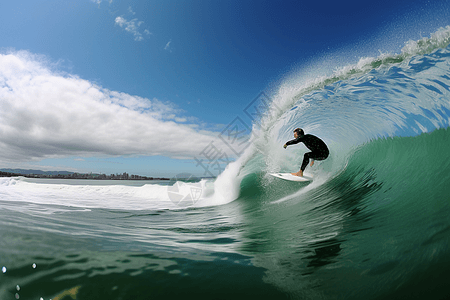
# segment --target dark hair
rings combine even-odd
[[[304,133],[303,129],[299,128],[297,128],[292,132],[296,132],[299,136],[303,136],[304,134]]]

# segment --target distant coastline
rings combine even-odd
[[[92,173],[80,173],[64,171],[47,171],[35,170],[13,169],[0,169],[0,177],[16,177],[20,176],[30,178],[41,178],[64,179],[78,179],[101,180],[171,180],[168,178],[163,177],[159,178],[136,175],[129,175],[128,173],[118,174],[111,174],[111,175]]]

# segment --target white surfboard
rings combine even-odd
[[[286,180],[293,181],[297,181],[306,182],[311,181],[314,179],[310,176],[305,175],[302,177],[293,175],[290,173],[270,173],[271,177],[272,176]]]

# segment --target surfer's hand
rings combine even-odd
[[[285,150],[287,147],[286,143],[283,147],[284,147]]]

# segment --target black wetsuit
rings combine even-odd
[[[291,145],[296,144],[302,141],[306,147],[313,152],[305,153],[301,169],[303,172],[309,162],[309,159],[319,160],[323,160],[327,158],[329,154],[328,148],[324,142],[319,138],[315,136],[310,134],[306,134],[298,137],[290,141],[286,142],[286,145]]]

